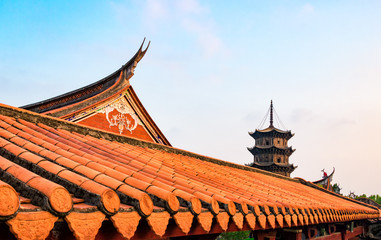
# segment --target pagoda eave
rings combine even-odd
[[[261,148],[256,146],[252,148],[248,148],[248,149],[253,155],[266,154],[280,154],[290,156],[295,150],[290,147],[288,148],[279,148],[275,146],[273,146],[266,148]]]
[[[288,140],[294,136],[294,134],[289,131],[285,131],[279,130],[275,128],[270,129],[272,130],[258,130],[258,129],[254,132],[249,132],[249,135],[255,139],[255,140],[259,138],[268,137],[281,138],[286,139]]]
[[[255,162],[251,165],[251,166],[259,169],[274,172],[283,172],[292,173],[297,167],[292,164],[284,165],[273,163],[269,165],[262,165]]]

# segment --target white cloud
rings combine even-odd
[[[168,2],[166,1],[151,0],[147,0],[146,4],[148,17],[153,20],[156,19],[166,18],[167,17],[169,13],[169,9]]]
[[[314,5],[313,7],[312,5],[308,3],[306,4],[305,4],[302,8],[300,12],[300,16],[307,16],[312,15],[315,11]]]
[[[144,5],[144,21],[147,27],[148,27],[152,30],[159,31],[171,31],[171,29],[181,28],[192,36],[193,36],[202,52],[202,55],[208,58],[215,56],[219,53],[224,52],[225,47],[222,40],[216,32],[216,27],[215,22],[211,16],[208,7],[200,4],[199,0],[180,0],[176,1],[166,0],[147,0]],[[171,27],[165,30],[169,26]]]
[[[207,7],[201,5],[198,0],[181,0],[176,3],[176,9],[182,19],[182,24],[186,31],[187,31],[195,36],[198,44],[201,48],[205,57],[211,57],[216,55],[224,49],[223,42],[221,38],[216,34],[215,24],[208,14],[209,12]]]
[[[196,0],[178,0],[180,1],[176,1],[177,8],[183,13],[201,13],[206,11],[208,9],[200,5],[200,3]]]
[[[208,57],[214,56],[215,55],[219,52],[223,51],[223,44],[221,39],[215,35],[209,32],[202,34],[199,35],[198,40],[199,43],[204,50],[204,54]]]
[[[191,19],[185,19],[183,22],[183,26],[184,26],[186,30],[193,34],[197,37],[197,41],[198,43],[201,47],[205,56],[207,57],[211,57],[217,54],[218,52],[223,51],[223,43],[221,39],[214,33],[213,27],[208,24],[205,22],[198,22],[197,20]]]

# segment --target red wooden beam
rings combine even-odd
[[[327,235],[315,238],[311,238],[311,239],[318,240],[347,240],[353,238],[362,234],[364,229],[363,226],[359,226],[355,228],[354,227],[353,232],[352,232],[348,230],[345,230],[341,232],[337,232]]]
[[[344,232],[342,232],[342,239],[345,240],[353,238],[360,235],[364,232],[364,227],[362,226],[358,226],[353,229],[353,232],[352,232],[348,230],[347,230]]]

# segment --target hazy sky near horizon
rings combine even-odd
[[[151,41],[148,52],[138,65],[131,82],[141,101],[173,146],[201,154],[241,164],[252,162],[254,158],[246,148],[254,146],[254,140],[247,133],[256,129],[267,111],[271,98],[283,123],[296,134],[289,142],[296,150],[289,160],[297,167],[292,176],[312,181],[320,178],[323,167],[329,172],[336,167],[334,181],[339,183],[345,195],[352,191],[358,194],[381,194],[381,155],[378,151],[381,147],[381,43],[381,1],[214,1],[209,0],[84,1],[14,1],[2,0],[0,4],[0,102],[14,106],[20,106],[49,98],[90,84],[113,72],[130,59],[139,47],[144,37]]]

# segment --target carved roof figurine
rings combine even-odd
[[[274,111],[273,102],[271,101],[270,107],[265,117],[260,126],[264,124],[269,114],[270,116],[270,126],[264,129],[259,129],[260,127],[253,132],[249,132],[249,135],[255,139],[255,146],[247,149],[254,155],[254,161],[249,166],[272,172],[283,175],[288,176],[293,172],[296,167],[292,164],[289,164],[289,156],[295,151],[292,147],[288,147],[288,140],[295,135],[290,132],[292,131],[287,131],[274,127]],[[278,117],[279,124],[281,124],[281,122]]]
[[[39,102],[20,107],[28,110],[56,117],[88,126],[140,139],[171,146],[169,142],[157,126],[143,106],[130,84],[130,80],[133,75],[138,62],[143,58],[148,49],[149,45],[143,50],[144,40],[140,47],[136,53],[128,62],[115,72],[104,78],[94,83],[76,90]]]
[[[381,211],[375,207],[325,190],[311,183],[193,153],[150,140],[144,140],[102,127],[91,127],[73,119],[82,119],[79,114],[88,109],[81,103],[93,103],[106,113],[107,104],[102,108],[97,104],[107,102],[104,94],[113,98],[113,93],[122,94],[123,100],[135,107],[129,100],[130,86],[112,87],[121,83],[122,79],[130,74],[129,67],[121,67],[118,80],[106,88],[103,84],[99,92],[81,97],[69,94],[41,103],[24,107],[30,109],[49,109],[41,113],[0,104],[0,235],[2,240],[15,239],[27,240],[34,239],[58,240],[63,239],[91,240],[142,239],[169,239],[176,237],[198,239],[214,239],[222,232],[229,231],[250,230],[257,235],[272,233],[284,237],[294,234],[296,239],[301,239],[301,234],[310,235],[310,228],[330,226],[329,230],[331,235],[350,238],[364,232],[364,220],[381,218]],[[342,228],[352,222],[356,224],[352,232]],[[140,51],[133,59],[137,62],[144,52]],[[84,96],[82,90],[77,90],[78,96]],[[70,122],[65,117],[73,117]],[[142,106],[133,109],[141,110]]]

